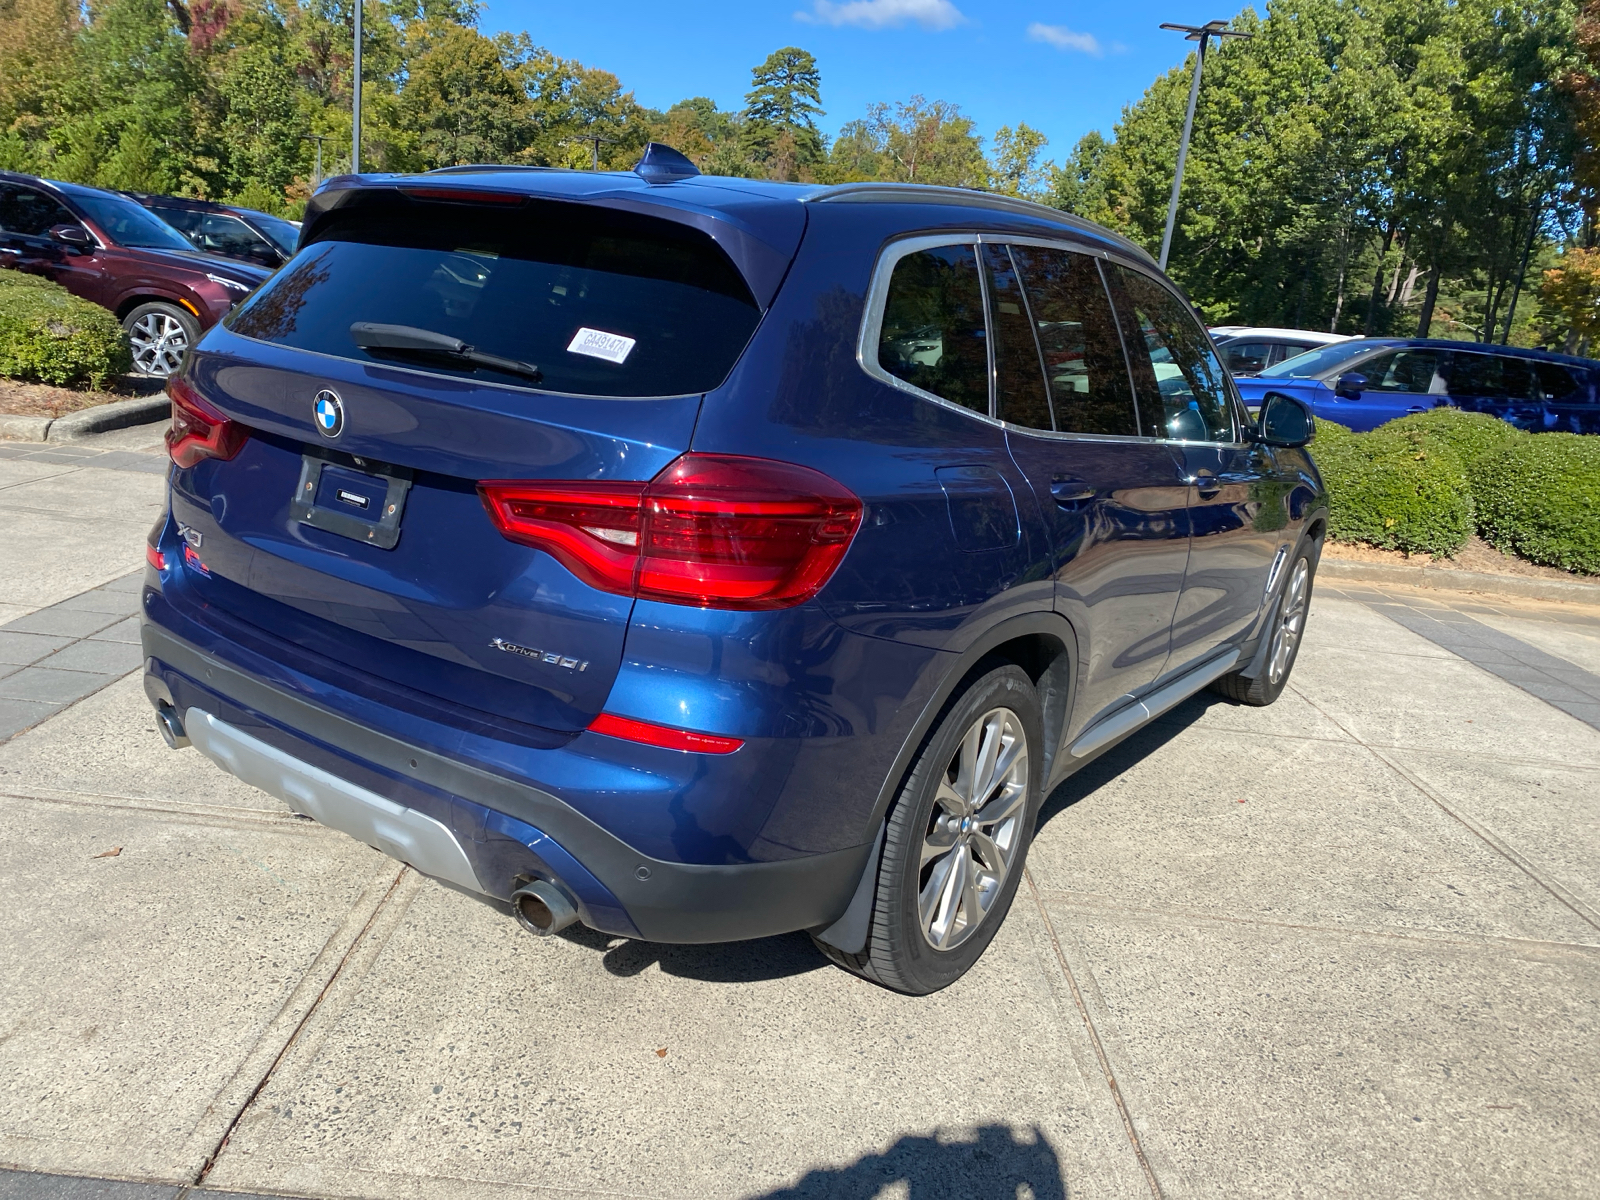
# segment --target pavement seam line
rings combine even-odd
[[[395,873],[383,896],[373,908],[366,921],[348,946],[326,981],[248,1095],[236,1111],[189,1186],[196,1187],[203,1185],[242,1119],[252,1106],[320,1007],[352,958],[363,943],[411,869],[403,863]]]
[[[1600,931],[1600,914],[1562,885],[1544,877],[1534,869],[1532,862],[1487,828],[1458,813],[1447,804],[1426,784],[1412,772],[1380,750],[1368,747],[1371,752],[1442,810],[1519,869],[1587,924]]]
[[[1060,939],[1029,868],[1024,866],[1024,875],[1085,1028],[1088,1034],[1129,1141],[1154,1200],[1165,1200],[1163,1192],[1143,1147],[1099,1034],[1093,1022],[1074,974],[1061,947]]]
[[[1351,731],[1360,745],[1449,817],[1471,833],[1492,850],[1514,866],[1585,923],[1600,931],[1600,916],[1562,886],[1546,880],[1534,870],[1531,862],[1485,830],[1452,809],[1415,775],[1400,765],[1385,752],[1363,741]],[[1341,727],[1346,727],[1292,683],[1289,687],[1308,704]]]

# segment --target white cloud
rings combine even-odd
[[[1056,26],[1035,22],[1029,25],[1027,32],[1029,40],[1048,44],[1062,51],[1075,51],[1099,57],[1105,52],[1097,39],[1091,34],[1075,32],[1063,26]]]
[[[847,0],[841,4],[828,0],[814,0],[813,10],[795,12],[795,19],[809,23],[875,29],[902,25],[912,20],[927,30],[947,30],[965,22],[966,18],[950,0]]]

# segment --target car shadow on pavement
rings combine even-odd
[[[1036,834],[1053,818],[1182,734],[1202,718],[1208,709],[1215,705],[1230,705],[1230,701],[1218,695],[1202,692],[1190,698],[1143,727],[1061,782],[1044,801],[1037,821]]]
[[[602,965],[610,974],[624,978],[637,976],[655,964],[665,975],[716,983],[749,983],[791,977],[830,966],[803,932],[749,941],[700,945],[662,944],[631,940],[618,942],[616,937],[575,925],[560,934],[569,941],[602,952]]]
[[[910,1200],[1013,1200],[1025,1196],[1038,1200],[1065,1200],[1068,1194],[1056,1151],[1037,1126],[1016,1129],[1002,1124],[989,1124],[970,1131],[901,1137],[884,1152],[864,1155],[847,1166],[818,1168],[809,1171],[794,1184],[760,1194],[749,1200],[869,1200],[898,1184],[904,1185],[887,1193]]]

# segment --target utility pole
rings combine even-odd
[[[567,139],[567,143],[586,143],[591,144],[593,149],[592,170],[598,172],[598,159],[600,143],[614,144],[615,140],[595,134],[584,134]]]
[[[363,0],[355,0],[354,7],[352,106],[353,125],[352,130],[352,143],[351,172],[358,175],[361,170],[361,98],[362,74],[362,16]]]
[[[299,140],[312,140],[316,145],[313,185],[314,190],[322,182],[322,144],[327,139],[327,135],[301,135]]]
[[[1185,32],[1186,40],[1198,42],[1195,68],[1193,73],[1161,249],[1159,264],[1164,271],[1167,265],[1175,222],[1181,185],[1190,139],[1205,55],[1210,39],[1248,38],[1254,35],[1228,29],[1226,20],[1214,20],[1203,26],[1162,23],[1160,29]]]

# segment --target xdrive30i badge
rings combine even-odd
[[[565,669],[581,672],[586,670],[589,662],[555,652],[532,648],[509,642],[497,637],[490,641],[490,646],[500,651],[518,655]]]
[[[344,424],[344,412],[341,398],[332,390],[324,389],[315,394],[313,408],[314,422],[322,435],[330,439],[337,438],[342,431]]]

